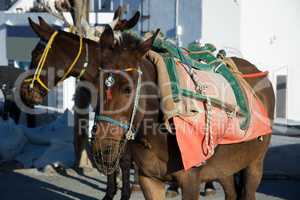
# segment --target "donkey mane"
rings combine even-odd
[[[124,48],[132,50],[138,47],[138,46],[142,41],[141,39],[136,33],[132,32],[123,32],[121,35],[120,39],[117,43],[117,47],[121,48],[125,49]]]
[[[75,34],[61,30],[58,30],[59,34],[60,35],[64,37],[68,38],[74,41],[79,41],[79,36]],[[97,46],[98,44],[98,43],[94,41],[87,38],[83,37],[83,42],[93,46]]]

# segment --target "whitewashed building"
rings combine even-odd
[[[140,23],[136,28],[141,33],[159,28],[169,37],[178,37],[183,46],[194,40],[198,39],[203,42],[207,42],[215,44],[220,49],[226,49],[229,54],[242,57],[257,65],[258,68],[264,71],[270,71],[269,76],[272,81],[276,94],[276,114],[277,122],[293,124],[300,124],[300,105],[298,101],[300,94],[298,87],[300,71],[300,61],[297,55],[300,50],[300,11],[300,0],[223,0],[170,0],[166,1],[152,0],[93,0],[91,4],[91,10],[96,12],[91,12],[90,17],[92,24],[105,20],[108,22],[112,17],[111,11],[120,5],[126,5],[127,9],[126,14],[130,16],[139,9],[142,14],[142,19]],[[7,27],[23,24],[22,26],[28,26],[26,18],[29,14],[3,13],[0,13],[0,64],[6,64],[10,59],[12,42],[17,41],[8,38],[4,40],[1,38],[7,38]],[[60,103],[60,109],[71,108],[73,104],[72,97],[74,80],[67,80],[70,82],[65,82],[61,91],[63,94],[63,103]],[[19,56],[25,56],[30,57],[30,52],[35,43],[27,41],[32,45],[25,50],[21,52]],[[50,17],[53,24],[60,23]],[[15,11],[21,11],[15,5]],[[30,14],[36,19],[37,14]],[[53,106],[57,105],[53,98]],[[18,2],[30,2],[26,0],[23,1],[19,0]],[[104,12],[108,12],[106,16]]]
[[[13,1],[8,9],[4,11],[0,11],[0,66],[12,65],[16,67],[21,67],[25,68],[28,66],[31,59],[31,53],[39,39],[31,29],[28,22],[28,17],[31,17],[34,21],[38,22],[38,16],[42,16],[49,24],[56,26],[63,26],[62,21],[46,13],[27,12],[33,7],[35,0],[21,0],[17,1]],[[74,105],[73,96],[75,92],[75,78],[69,78],[48,94],[47,105],[48,109],[55,111],[62,112],[66,109],[72,110]],[[93,12],[93,4],[91,4],[90,21],[91,25],[98,24],[102,24],[111,23],[113,16],[113,12]],[[70,14],[65,15],[69,22],[72,22]]]
[[[272,81],[276,94],[276,122],[281,123],[300,124],[300,105],[299,101],[300,95],[299,89],[300,81],[300,61],[298,55],[300,51],[300,0],[267,0],[263,1],[259,0],[225,0],[221,1],[215,0],[203,0],[202,33],[202,41],[210,42],[215,44],[220,48],[228,49],[231,53],[246,59],[257,65],[258,68],[264,71],[266,70],[270,72],[269,76]]]

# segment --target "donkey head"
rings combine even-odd
[[[76,76],[80,71],[83,68],[85,55],[87,55],[88,46],[86,45],[88,42],[90,49],[92,45],[97,47],[97,43],[91,41],[87,41],[74,34],[68,33],[55,29],[49,25],[41,18],[39,18],[39,24],[35,23],[29,17],[29,23],[34,32],[37,34],[40,40],[32,52],[30,69],[34,70],[34,74],[29,75],[22,83],[20,92],[22,98],[26,104],[31,105],[40,104],[50,89],[56,85],[59,82],[70,76]],[[81,51],[79,50],[81,45]]]
[[[92,150],[95,162],[103,173],[112,173],[117,166],[118,162],[127,140],[132,138],[136,132],[144,116],[147,102],[141,95],[149,93],[149,87],[143,87],[143,85],[154,73],[148,68],[149,62],[143,57],[151,47],[154,40],[158,32],[146,41],[142,41],[128,33],[123,33],[121,43],[114,43],[114,32],[108,25],[100,38],[101,57],[99,82],[102,99],[98,101],[99,105],[98,114],[96,118],[97,123],[95,132],[93,136]]]

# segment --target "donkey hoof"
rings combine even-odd
[[[207,196],[211,196],[215,194],[216,194],[216,190],[211,188],[206,188],[208,189],[205,189],[204,195]]]
[[[141,190],[140,185],[136,184],[133,184],[131,189],[133,193],[134,192],[140,192]]]
[[[179,195],[178,191],[172,190],[167,190],[166,195],[167,198],[173,198],[178,196]]]

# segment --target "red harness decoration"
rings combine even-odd
[[[260,72],[248,74],[241,74],[241,77],[244,78],[256,78],[260,77],[267,76],[269,72],[267,71],[263,72]]]
[[[112,100],[112,93],[111,89],[107,89],[106,92],[106,97],[108,101]]]

